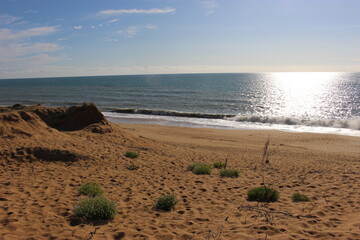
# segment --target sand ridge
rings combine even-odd
[[[85,111],[84,115],[78,113],[75,123],[78,127],[71,128],[72,116],[67,109],[48,108],[39,106],[10,108],[0,110],[0,119],[0,239],[360,239],[360,138],[319,134],[289,133],[274,131],[238,131],[154,126],[150,125],[118,124],[109,123],[90,106],[82,106],[71,111]],[[88,224],[71,225],[72,208],[82,198],[77,192],[78,185],[92,181],[99,182],[104,189],[106,197],[117,203],[118,213],[114,220],[105,225],[95,226]],[[187,166],[194,162],[212,163],[227,160],[230,168],[240,169],[240,177],[236,179],[220,178],[216,168],[211,175],[195,175],[187,170]],[[263,181],[280,191],[280,202],[259,205],[245,200],[248,189],[259,186]],[[174,192],[179,201],[174,210],[168,213],[161,213],[153,210],[154,202],[160,195]],[[264,169],[261,160],[264,144],[270,135],[270,165]],[[298,191],[306,194],[313,199],[311,203],[293,203],[290,196]],[[58,117],[60,112],[68,125],[66,129],[57,127],[45,117],[50,115]],[[124,153],[129,150],[139,152],[139,159],[125,158]],[[135,171],[130,171],[125,168],[131,163],[141,167]],[[86,115],[95,121],[80,122]]]

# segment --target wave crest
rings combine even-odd
[[[342,128],[346,128],[356,130],[360,130],[360,118],[350,119],[303,119],[287,117],[270,116],[248,115],[238,115],[231,118],[226,119],[241,122],[263,123],[274,124],[297,125],[313,126],[322,127]]]
[[[119,109],[113,110],[113,112],[121,113],[134,114],[152,115],[169,116],[181,117],[196,118],[221,119],[235,117],[235,115],[219,114],[201,113],[183,112],[167,110],[163,110],[143,109],[121,108]]]

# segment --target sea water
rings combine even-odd
[[[241,129],[272,129],[303,132],[314,132],[340,134],[355,136],[360,136],[360,73],[301,73],[251,73],[207,74],[182,74],[107,76],[21,79],[0,79],[0,105],[27,104],[39,104],[47,106],[68,106],[85,102],[94,102],[111,121],[119,122],[173,125],[178,126]]]

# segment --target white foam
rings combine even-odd
[[[172,126],[176,126],[200,128],[210,128],[250,130],[250,129],[259,130],[278,130],[292,132],[302,132],[321,133],[352,136],[360,137],[360,131],[348,128],[341,128],[312,125],[306,126],[308,125],[285,124],[286,120],[281,124],[278,120],[275,125],[273,121],[266,122],[252,121],[237,121],[233,119],[213,119],[191,118],[182,117],[162,116],[153,115],[131,114],[127,114],[111,112],[102,112],[110,121],[118,123],[127,123],[150,124],[154,124]],[[353,122],[355,127],[359,125],[359,119]]]

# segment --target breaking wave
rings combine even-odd
[[[301,119],[288,117],[268,116],[244,115],[239,115],[227,119],[239,122],[265,123],[270,124],[300,125],[305,126],[327,127],[338,128],[346,128],[354,130],[360,130],[360,118],[350,119]]]
[[[123,108],[119,108],[121,109],[112,110],[112,112],[122,113],[133,114],[154,115],[165,116],[186,117],[191,118],[198,118],[217,119],[223,119],[228,118],[235,117],[235,115],[220,114],[200,113],[184,112],[165,110],[161,110],[141,109]]]
[[[185,112],[166,110],[143,109],[129,108],[118,108],[116,109],[112,109],[111,112],[130,114],[152,115],[159,116],[182,117],[189,118],[214,119],[220,119],[230,121],[249,123],[269,124],[296,125],[301,126],[320,127],[343,128],[355,130],[360,130],[360,118],[348,119],[303,119],[288,117],[273,116],[251,115],[245,115],[241,114],[237,115],[225,114],[198,113],[194,112]]]

